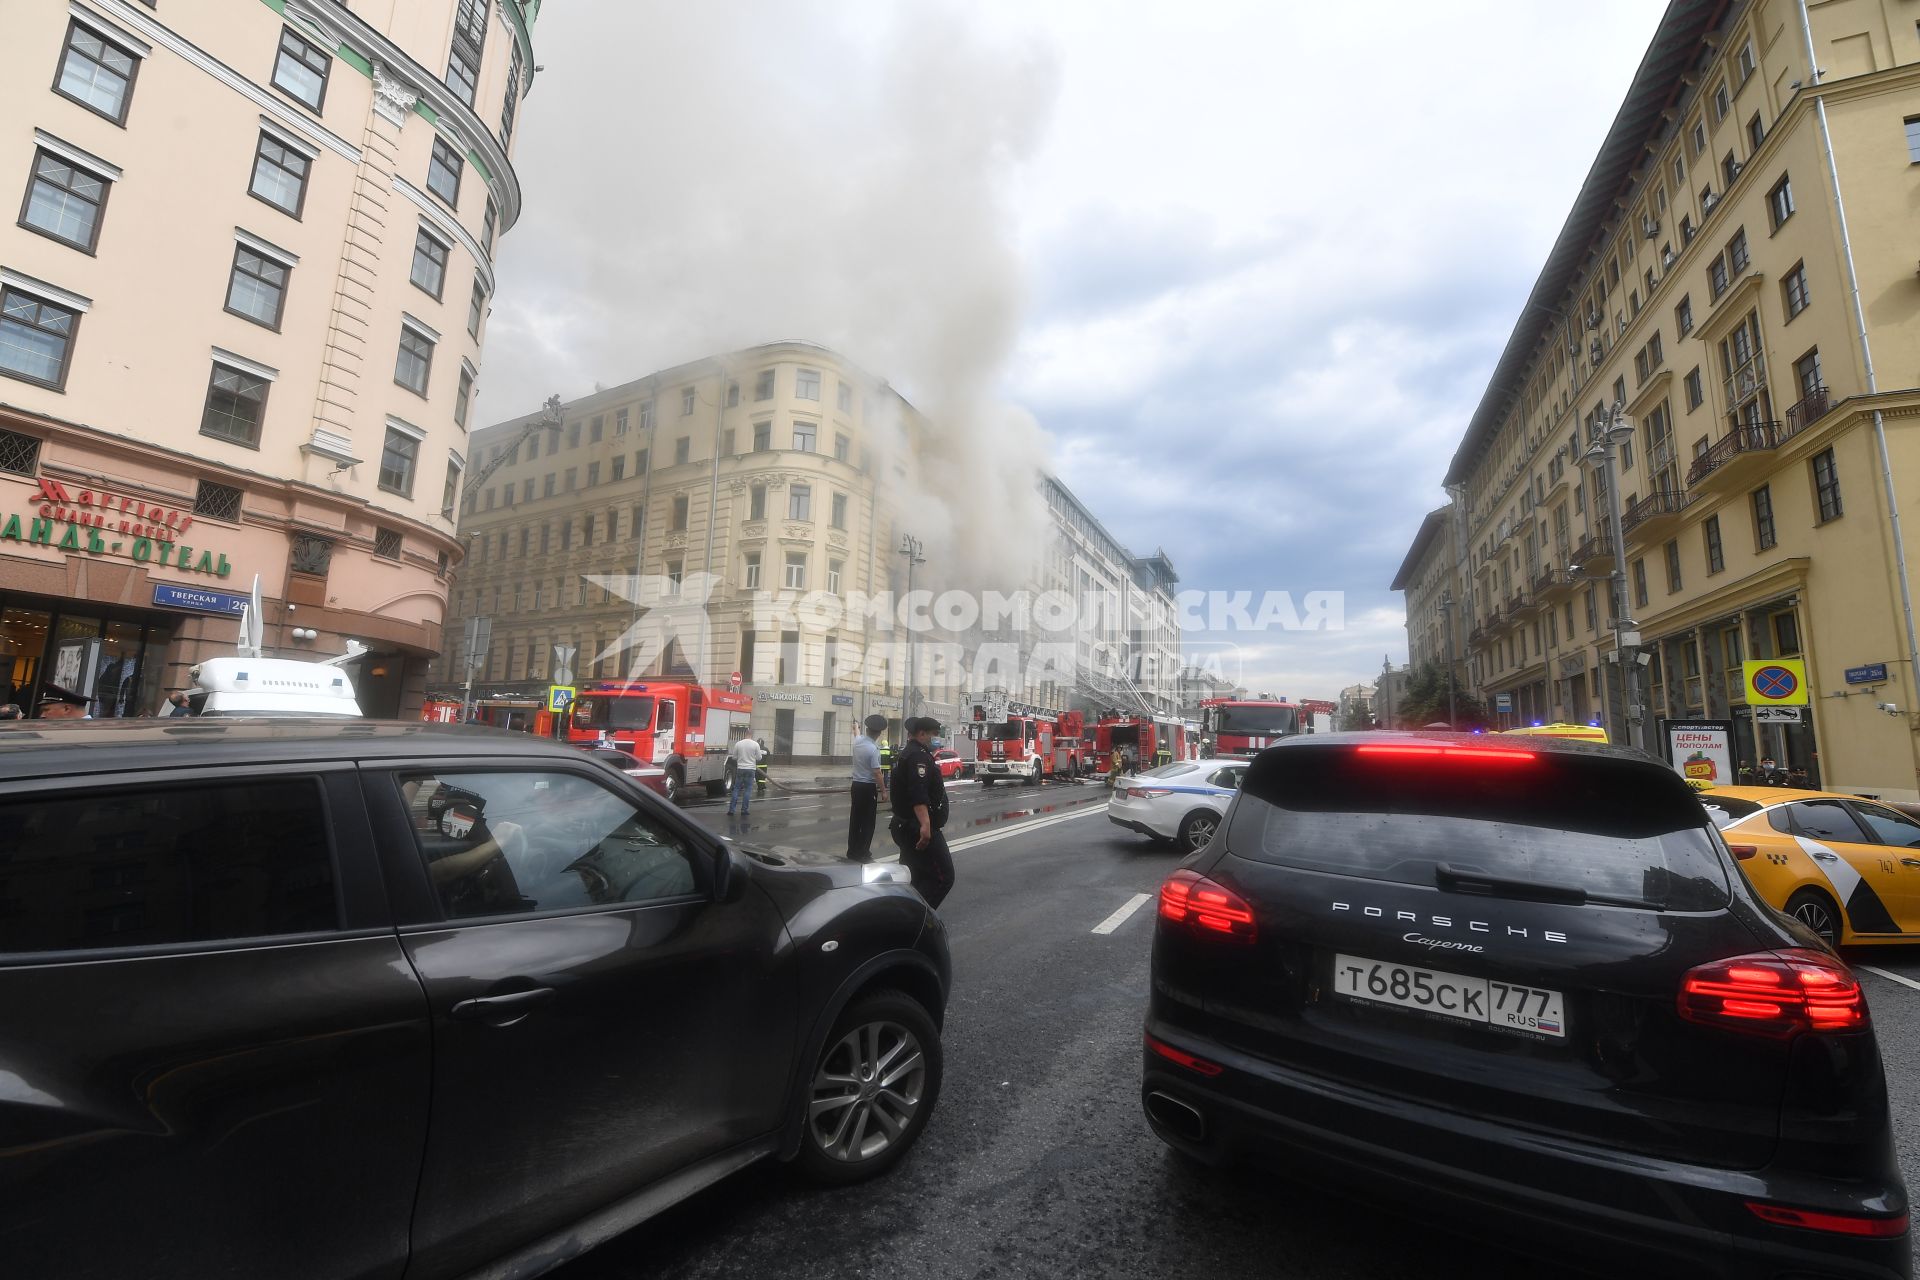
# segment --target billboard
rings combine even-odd
[[[1696,791],[1737,783],[1738,778],[1734,739],[1735,722],[1730,720],[1660,720],[1660,743],[1663,756]]]

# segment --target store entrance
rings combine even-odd
[[[0,703],[14,703],[31,717],[43,686],[50,683],[92,697],[87,714],[102,719],[157,714],[166,694],[160,684],[176,621],[171,616],[101,608],[88,602],[48,600],[42,597],[10,596],[0,599]]]

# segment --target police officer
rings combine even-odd
[[[942,728],[935,719],[916,716],[904,724],[911,738],[897,757],[889,775],[890,833],[900,851],[901,862],[912,872],[914,883],[930,905],[936,908],[952,889],[954,878],[953,862],[941,830],[948,817],[948,802],[943,779],[931,750],[931,740]]]

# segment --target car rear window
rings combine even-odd
[[[1706,793],[1701,796],[1701,802],[1706,813],[1716,828],[1722,828],[1760,811],[1763,806],[1753,801],[1729,796]]]
[[[1708,910],[1727,902],[1727,874],[1699,800],[1677,775],[1654,764],[1595,753],[1517,751],[1515,759],[1371,756],[1346,746],[1285,748],[1260,756],[1248,769],[1228,836],[1234,855],[1280,865],[1408,884],[1435,885],[1443,864],[1452,870],[1672,910]]]
[[[1155,778],[1167,778],[1179,776],[1196,770],[1201,767],[1193,762],[1173,762],[1144,772],[1136,776]]]

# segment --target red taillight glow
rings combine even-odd
[[[1843,962],[1812,950],[1794,949],[1773,953],[1758,953],[1696,967],[1685,975],[1677,1003],[1678,1013],[1687,1020],[1758,1034],[1787,1037],[1802,1031],[1833,1032],[1865,1029],[1871,1023],[1863,991]]]
[[[1894,1217],[1872,1217],[1820,1212],[1758,1202],[1747,1202],[1746,1207],[1757,1217],[1772,1224],[1845,1235],[1881,1238],[1895,1237],[1906,1234],[1909,1228],[1909,1216],[1904,1213]]]
[[[1359,745],[1355,750],[1359,755],[1372,756],[1512,763],[1528,762],[1537,759],[1536,752],[1512,749],[1391,743]]]
[[[1172,793],[1166,788],[1150,788],[1128,787],[1125,794],[1130,798],[1150,798],[1163,796]]]
[[[1222,1073],[1223,1067],[1171,1046],[1149,1034],[1144,1037],[1148,1049],[1170,1061],[1204,1076],[1217,1076]]]
[[[1163,883],[1160,893],[1159,914],[1166,921],[1204,932],[1250,943],[1257,937],[1251,905],[1226,888],[1192,871],[1183,869],[1175,872]]]

